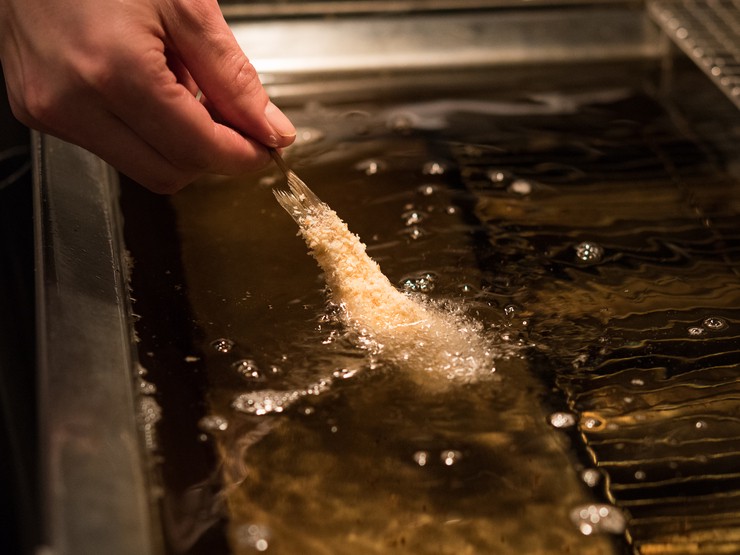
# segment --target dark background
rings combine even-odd
[[[5,87],[2,85],[0,95],[0,553],[10,555],[32,553],[37,542],[37,489],[35,359],[33,211],[32,178],[30,168],[30,135],[28,130],[14,119],[9,107]]]

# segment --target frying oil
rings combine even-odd
[[[659,103],[641,89],[594,87],[573,92],[478,92],[470,97],[386,101],[373,104],[307,105],[290,113],[305,140],[285,152],[286,161],[365,243],[369,254],[397,290],[474,322],[492,357],[484,380],[445,379],[445,387],[425,388],[400,359],[386,359],[349,329],[290,218],[274,200],[272,188],[285,186],[276,168],[252,178],[196,183],[168,201],[175,222],[187,340],[173,341],[139,330],[150,376],[195,376],[201,390],[190,410],[201,413],[193,435],[208,434],[200,447],[214,454],[210,471],[201,476],[209,491],[205,523],[179,544],[189,553],[213,552],[207,531],[222,528],[229,553],[520,553],[621,553],[630,516],[648,510],[678,476],[696,469],[678,461],[729,448],[732,430],[716,426],[739,392],[730,377],[731,354],[713,363],[712,349],[735,353],[740,295],[731,237],[737,237],[738,183],[701,146],[686,137]],[[630,535],[650,541],[649,533],[635,524]],[[173,353],[164,369],[155,346]],[[638,490],[653,501],[629,505]],[[163,468],[178,463],[165,452]]]

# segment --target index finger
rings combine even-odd
[[[174,48],[196,82],[226,120],[240,131],[271,147],[284,147],[292,143],[295,138],[295,129],[290,121],[270,100],[260,81],[257,71],[239,46],[231,30],[225,20],[215,0],[203,0],[195,2],[182,3],[172,17],[164,20],[170,47]]]
[[[124,55],[123,67],[131,67],[132,62],[138,64],[136,71],[115,71],[115,76],[99,91],[107,108],[124,122],[144,141],[156,150],[174,166],[189,170],[233,175],[261,168],[269,162],[269,157],[264,147],[258,142],[237,132],[224,124],[214,121],[208,111],[183,84],[179,82],[168,66],[164,50],[164,44],[155,37],[145,37],[138,40],[138,46],[143,49],[144,55],[133,52]],[[128,55],[131,61],[124,61]]]

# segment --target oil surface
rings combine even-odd
[[[285,153],[288,164],[358,233],[385,274],[399,287],[450,305],[480,322],[497,358],[490,379],[431,392],[417,386],[401,369],[370,357],[349,343],[327,304],[320,273],[270,189],[283,184],[276,169],[250,179],[195,184],[171,199],[164,209],[173,219],[178,256],[135,271],[134,292],[142,313],[140,359],[160,391],[165,525],[171,552],[212,553],[619,553],[629,541],[647,554],[653,546],[680,542],[721,541],[737,526],[731,515],[740,491],[735,474],[740,390],[735,377],[738,365],[738,218],[740,190],[725,161],[688,134],[663,106],[640,88],[592,87],[569,91],[561,85],[551,90],[476,93],[455,98],[395,99],[370,105],[308,105],[290,114],[299,127],[299,142]],[[168,319],[166,298],[181,308],[178,340],[150,318]],[[164,282],[159,296],[146,292],[148,280]],[[192,394],[168,381],[190,382]],[[195,460],[194,471],[177,470]]]

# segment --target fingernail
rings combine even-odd
[[[290,138],[296,136],[296,130],[292,123],[278,107],[270,101],[265,110],[265,115],[269,124],[278,135],[283,138]]]

